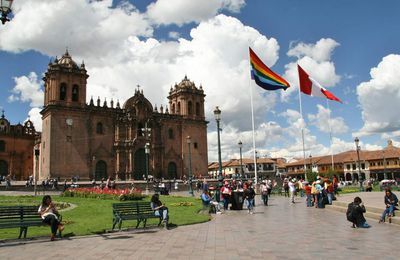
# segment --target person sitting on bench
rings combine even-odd
[[[43,223],[45,223],[51,226],[51,241],[54,241],[57,230],[62,231],[65,227],[60,223],[59,218],[59,214],[55,206],[52,202],[51,198],[49,195],[45,195],[42,200],[42,204],[40,206],[38,210],[38,212],[43,220]]]
[[[159,199],[159,194],[154,194],[151,199],[151,207],[154,211],[156,216],[162,216],[162,220],[164,224],[165,228],[169,229],[168,228],[168,220],[169,218],[168,213],[168,209]]]

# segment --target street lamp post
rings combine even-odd
[[[40,152],[39,148],[35,148],[34,152],[35,156],[35,165],[34,182],[34,194],[36,197],[37,193],[37,183],[39,167],[39,158]]]
[[[243,179],[243,171],[242,156],[242,150],[243,144],[241,140],[240,140],[238,144],[239,145],[240,155],[240,178]]]
[[[386,181],[387,177],[386,168],[386,164],[385,151],[384,150],[382,151],[383,155],[383,159],[384,173],[384,178]]]
[[[0,0],[0,10],[1,14],[0,21],[4,24],[8,21],[10,21],[8,17],[7,16],[12,10],[11,11],[11,6],[13,2],[13,0]]]
[[[221,153],[220,134],[220,130],[221,110],[220,110],[217,105],[214,111],[213,111],[217,125],[217,129],[218,149],[218,187],[216,190],[216,199],[218,203],[220,200],[220,189],[222,186],[223,177],[222,176],[222,168]]]
[[[149,157],[150,149],[150,145],[151,144],[147,143],[145,145],[145,158],[146,162],[145,163],[146,179],[146,194],[149,194],[148,182],[149,170]]]
[[[188,152],[189,168],[189,177],[188,175],[189,183],[189,193],[191,196],[195,196],[194,195],[192,187],[192,172],[191,155],[191,137],[189,136],[187,136]]]
[[[358,171],[359,179],[360,191],[363,191],[363,183],[362,185],[363,180],[361,174],[361,167],[360,158],[359,151],[360,153],[359,139],[357,136],[354,141],[355,141],[356,149],[357,153],[358,165]]]
[[[95,182],[96,179],[96,175],[95,177],[96,173],[96,169],[95,171],[96,166],[95,168],[96,157],[97,156],[93,155],[92,160],[93,174],[93,179]]]

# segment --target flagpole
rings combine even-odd
[[[331,160],[332,170],[334,170],[334,159],[333,155],[332,140],[332,132],[331,121],[330,110],[331,112],[329,105],[329,99],[326,99],[327,106],[329,113],[328,122],[330,138],[330,146],[331,156]]]
[[[253,97],[251,80],[251,76],[249,79],[250,92],[251,98],[251,110],[252,128],[252,132],[253,150],[253,154],[254,166],[255,172],[254,170],[255,176],[255,185],[257,185],[257,179],[258,181],[257,175],[257,171],[256,156],[255,137],[255,129],[254,116]],[[249,71],[251,72],[252,70],[250,64],[250,60],[249,62]]]
[[[305,179],[307,182],[308,180],[306,172],[306,163],[305,148],[304,133],[304,129],[303,122],[304,122],[302,110],[301,93],[300,86],[300,82],[298,87],[299,101],[300,111],[302,122],[302,126],[301,130],[302,140],[303,158],[304,165],[303,163]],[[312,165],[310,164],[311,172],[312,170]]]

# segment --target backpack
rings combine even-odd
[[[348,206],[348,208],[346,212],[346,214],[347,220],[354,223],[355,221],[354,211],[354,207],[353,203],[350,203]]]

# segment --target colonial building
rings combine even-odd
[[[35,141],[36,131],[30,119],[23,124],[11,125],[9,121],[5,117],[3,110],[0,120],[0,176],[9,176],[13,179],[18,180],[24,180],[33,174],[33,149]]]
[[[39,145],[40,149],[40,160],[39,167],[40,179],[58,177],[62,179],[78,176],[82,179],[100,179],[109,176],[121,179],[142,179],[148,171],[150,175],[160,178],[181,178],[189,174],[189,157],[191,161],[193,175],[207,172],[207,121],[205,121],[204,102],[205,95],[202,86],[198,87],[186,77],[179,83],[171,88],[168,96],[169,107],[153,107],[138,86],[133,95],[121,106],[117,100],[116,105],[111,98],[110,102],[90,99],[89,105],[86,101],[87,81],[88,75],[84,64],[77,65],[67,51],[61,58],[49,63],[48,68],[43,79],[45,90],[44,107],[41,112],[43,121],[41,140]]]
[[[238,159],[232,159],[228,161],[222,162],[222,176],[225,178],[231,178],[240,177],[242,172],[243,177],[251,178],[255,177],[254,160],[250,158],[242,158],[242,160]],[[278,165],[282,166],[282,161],[285,159],[279,158],[258,158],[256,163],[257,167],[257,178],[275,178],[278,173],[279,175]],[[208,171],[209,177],[213,178],[217,178],[218,176],[219,165],[218,162],[215,162],[208,165]]]
[[[393,146],[392,140],[388,140],[388,146],[381,150],[369,151],[363,150],[355,151],[355,150],[343,152],[332,156],[326,156],[310,157],[305,160],[301,159],[291,163],[286,164],[287,171],[289,175],[297,176],[298,175],[304,176],[304,165],[306,165],[306,169],[323,175],[329,171],[332,167],[342,180],[351,181],[357,181],[361,178],[363,180],[372,178],[377,180],[390,179],[400,179],[400,148]]]

